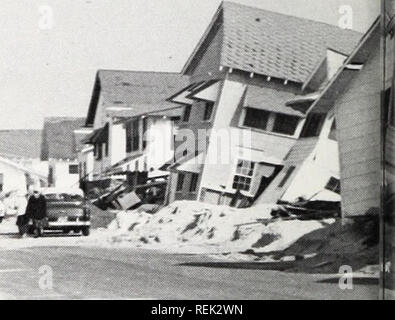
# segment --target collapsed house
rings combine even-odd
[[[93,131],[83,139],[84,145],[80,152],[81,179],[84,189],[88,192],[95,188],[105,194],[107,203],[117,200],[116,204],[122,208],[128,208],[139,202],[139,200],[151,192],[164,194],[168,172],[159,170],[161,165],[173,157],[173,138],[175,127],[175,123],[180,117],[180,107],[164,100],[173,92],[179,90],[188,83],[186,77],[176,73],[131,71],[99,70],[96,77],[85,126]],[[130,192],[140,189],[138,197]]]
[[[224,1],[220,6],[208,28],[184,67],[182,74],[190,77],[190,84],[170,97],[169,101],[185,105],[176,140],[176,160],[164,166],[171,172],[168,187],[167,203],[177,200],[198,200],[210,203],[237,206],[248,206],[258,203],[275,202],[281,198],[291,201],[300,197],[339,200],[339,174],[337,144],[334,133],[336,128],[333,112],[306,112],[322,89],[334,75],[361,38],[361,34],[350,30],[343,30],[335,26],[249,7]],[[194,133],[195,142],[186,146],[183,140],[187,129]],[[206,136],[198,136],[201,130],[208,132]],[[221,136],[224,132],[228,139]],[[219,153],[223,158],[218,161]]]

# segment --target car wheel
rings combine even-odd
[[[90,232],[90,228],[88,226],[87,228],[83,228],[82,230],[82,234],[85,236],[89,236]]]

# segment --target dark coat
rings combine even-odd
[[[30,196],[26,209],[26,216],[30,219],[35,219],[39,220],[43,219],[47,217],[47,205],[45,197],[41,195],[37,198],[33,197],[35,196]]]

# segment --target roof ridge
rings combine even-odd
[[[179,70],[179,72],[173,71],[162,71],[148,70],[150,71],[142,70],[134,70],[116,69],[97,69],[97,73],[102,72],[116,72],[135,73],[147,73],[166,74],[171,74],[184,76],[183,75]]]
[[[225,10],[225,6],[230,5],[232,5],[246,8],[255,10],[256,11],[261,11],[270,13],[276,15],[284,16],[292,18],[301,20],[310,21],[314,23],[321,24],[334,28],[338,30],[342,30],[346,32],[350,32],[362,35],[365,33],[350,29],[344,29],[336,25],[321,21],[314,20],[309,18],[302,17],[289,14],[282,13],[262,8],[249,5],[242,4],[237,2],[225,0],[226,1],[222,1],[221,5]]]

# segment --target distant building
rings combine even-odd
[[[207,149],[182,150],[182,143],[176,146],[178,153],[175,162],[168,166],[171,173],[168,188],[168,202],[183,199],[195,199],[215,204],[225,204],[239,206],[250,205],[256,202],[276,201],[284,197],[289,200],[302,196],[310,197],[319,191],[323,191],[331,178],[339,179],[336,169],[337,161],[332,165],[329,159],[336,159],[337,143],[323,136],[325,130],[328,138],[333,121],[333,115],[308,116],[305,111],[310,107],[321,88],[331,79],[344,60],[357,44],[362,35],[350,30],[343,30],[335,26],[232,3],[224,1],[217,11],[208,28],[181,72],[190,78],[190,84],[170,97],[170,101],[184,104],[184,111],[179,128],[180,134],[184,134],[183,129],[195,131],[196,145],[207,144]],[[302,167],[306,174],[311,174],[311,180],[321,173],[318,166],[324,166],[325,174],[321,180],[308,189],[306,184],[301,183]],[[228,131],[228,137],[238,136],[242,139],[230,139],[230,143],[218,144],[218,133]],[[212,160],[220,153],[228,153],[227,160],[214,164]],[[209,130],[208,137],[199,137],[198,132],[203,129]],[[325,145],[330,145],[333,152],[327,160]],[[315,163],[314,150],[320,150],[319,165]],[[337,194],[323,192],[322,196],[339,199]],[[299,109],[286,106],[296,99]],[[294,165],[289,161],[296,161],[299,165]]]
[[[47,175],[48,169],[48,161],[41,161],[41,150],[42,130],[28,129],[15,129],[13,130],[0,130],[0,157],[6,158],[20,165],[43,175]]]
[[[26,167],[14,161],[4,157],[0,157],[0,193],[6,193],[10,191],[19,191],[25,193],[31,188],[38,188],[46,186],[47,182],[47,177],[41,173],[34,170],[34,169]]]
[[[79,173],[78,150],[81,145],[79,136],[75,134],[75,130],[81,128],[84,124],[84,118],[56,117],[44,118],[44,126],[42,134],[41,159],[43,161],[48,161],[48,182],[49,186],[60,187],[78,187],[79,183]]]

